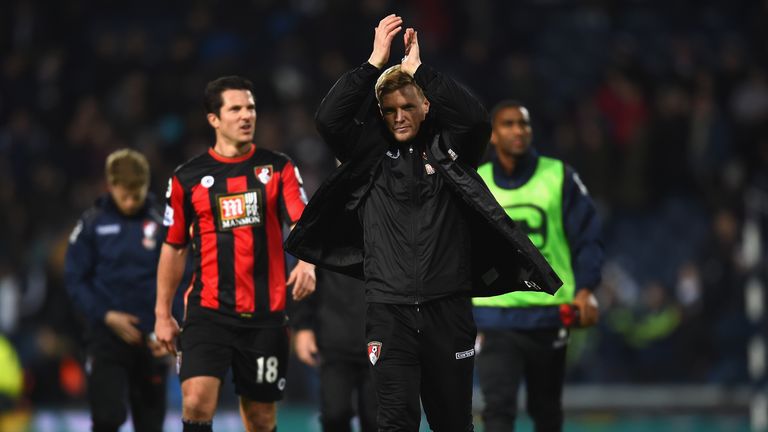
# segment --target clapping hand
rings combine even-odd
[[[420,55],[420,50],[417,32],[412,28],[407,28],[404,34],[404,39],[405,55],[402,59],[401,64],[401,70],[409,75],[413,76],[418,68],[421,64]]]
[[[379,24],[375,29],[373,49],[368,61],[372,65],[379,69],[385,66],[389,60],[391,48],[391,44],[396,34],[402,30],[402,18],[394,14],[391,14],[381,20]]]

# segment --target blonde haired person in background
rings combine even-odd
[[[122,149],[108,155],[105,168],[107,191],[81,217],[70,236],[65,265],[66,285],[74,307],[86,320],[86,370],[88,385],[88,396],[94,432],[118,431],[127,418],[126,395],[135,431],[162,431],[166,408],[167,352],[153,339],[156,272],[162,237],[162,217],[152,196],[148,194],[150,171],[146,158],[136,150]]]

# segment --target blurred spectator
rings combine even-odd
[[[23,372],[19,359],[13,346],[0,331],[0,370],[4,371],[0,377],[0,430],[8,432],[20,432],[26,430],[26,424],[28,423],[29,413],[23,409],[20,403],[22,395],[23,385]]]

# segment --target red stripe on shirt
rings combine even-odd
[[[177,177],[173,176],[171,180],[171,194],[167,201],[167,205],[170,207],[173,214],[169,221],[166,219],[168,215],[166,209],[166,217],[163,222],[172,222],[168,227],[166,237],[166,242],[171,244],[182,245],[187,243],[189,234],[187,229],[188,225],[186,220],[186,216],[184,212],[184,191]]]
[[[198,223],[200,231],[200,251],[201,281],[202,285],[201,296],[201,305],[208,308],[219,309],[218,288],[218,280],[219,276],[218,265],[218,256],[217,233],[209,195],[209,189],[197,184],[192,190],[192,204],[198,217]]]
[[[282,244],[282,231],[280,222],[278,218],[278,197],[281,181],[281,176],[279,172],[275,172],[270,180],[265,186],[267,208],[265,213],[266,223],[265,225],[268,256],[268,278],[270,302],[270,311],[279,311],[284,310],[285,306],[286,288],[285,259]]]
[[[235,294],[235,308],[236,312],[253,312],[255,308],[254,280],[253,276],[254,268],[254,242],[253,227],[251,225],[239,227],[233,229]],[[227,189],[229,193],[245,192],[248,190],[247,183],[247,178],[244,176],[227,178]],[[261,203],[256,203],[256,205],[261,205]]]
[[[300,217],[306,205],[302,197],[301,186],[296,175],[296,169],[292,163],[287,162],[281,172],[283,180],[283,198],[288,215],[291,224],[295,223]]]

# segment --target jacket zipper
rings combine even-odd
[[[415,293],[414,300],[414,304],[420,304],[420,287],[421,283],[418,272],[418,264],[419,260],[417,238],[417,232],[416,225],[418,221],[419,197],[417,183],[419,163],[420,159],[414,150],[412,143],[409,147],[409,153],[411,165],[410,176],[411,202],[411,219],[410,230],[413,253],[413,273],[412,280],[414,284]]]

